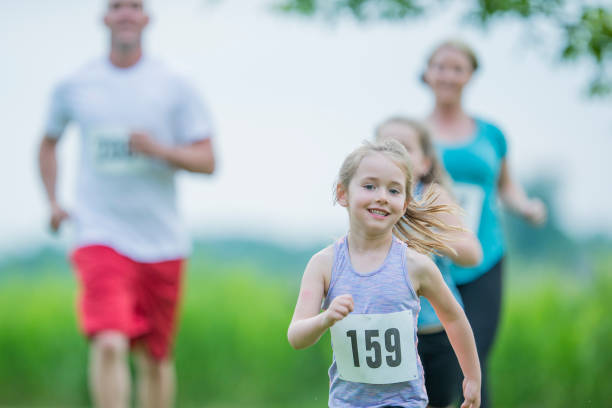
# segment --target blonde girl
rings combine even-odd
[[[390,140],[380,143],[366,143],[352,152],[341,165],[335,193],[336,202],[347,209],[350,227],[347,235],[313,256],[306,267],[293,317],[288,330],[289,343],[296,349],[308,347],[316,343],[327,329],[331,329],[333,361],[329,371],[330,380],[329,407],[427,407],[423,370],[416,351],[419,295],[429,299],[444,326],[464,374],[462,407],[480,407],[480,369],[472,332],[464,313],[444,281],[438,269],[427,253],[433,251],[453,251],[447,246],[444,232],[452,229],[438,219],[438,214],[448,210],[445,206],[434,205],[431,194],[418,204],[412,197],[413,181],[412,166],[406,149],[397,141]]]
[[[460,369],[451,345],[442,325],[430,303],[425,298],[421,298],[421,308],[418,318],[418,350],[425,374],[425,381],[430,407],[434,408],[451,406],[457,400],[460,387]],[[397,115],[386,120],[376,128],[376,141],[394,139],[401,143],[409,153],[412,162],[415,181],[414,195],[418,198],[430,190],[436,197],[435,204],[440,205],[457,206],[450,192],[450,180],[438,158],[427,128],[419,121]],[[482,259],[482,250],[479,242],[474,233],[467,229],[458,213],[439,213],[438,218],[448,225],[454,225],[462,228],[447,233],[449,250],[440,250],[444,256],[435,256],[434,260],[439,268],[446,283],[459,303],[461,303],[461,298],[450,274],[450,261],[463,266],[476,266]]]

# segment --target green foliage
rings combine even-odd
[[[472,5],[468,12],[468,20],[483,26],[504,17],[518,18],[524,20],[545,19],[561,30],[564,41],[558,54],[563,61],[584,60],[593,62],[596,68],[589,85],[589,93],[593,96],[612,95],[612,75],[610,66],[612,59],[612,8],[609,3],[605,5],[584,4],[580,1],[550,0],[472,0]],[[322,15],[329,19],[335,19],[348,15],[360,21],[382,20],[387,21],[402,21],[408,18],[419,17],[436,8],[449,0],[428,1],[406,0],[277,0],[281,3],[276,7],[285,12],[311,17]]]
[[[301,14],[307,16],[313,16],[316,14],[321,14],[331,18],[335,18],[346,13],[361,21],[372,19],[400,20],[409,17],[422,15],[424,8],[421,1],[415,0],[346,0],[328,1],[306,0],[291,0],[280,4],[276,7],[281,11]]]
[[[246,406],[253,408],[311,408],[325,406],[328,385],[327,369],[331,359],[329,336],[325,336],[311,349],[296,351],[291,349],[286,339],[286,331],[293,309],[300,277],[298,271],[287,279],[274,274],[265,275],[246,266],[219,266],[201,259],[192,263],[188,276],[176,349],[179,387],[177,407],[209,406],[215,408]],[[513,279],[507,289],[503,322],[491,366],[496,406],[516,408],[574,406],[610,407],[612,401],[612,389],[604,383],[612,368],[612,356],[609,352],[609,341],[612,336],[612,320],[607,317],[607,311],[612,309],[612,260],[608,250],[606,259],[596,262],[595,281],[582,281],[531,267],[521,278]],[[18,279],[13,276],[0,285],[0,406],[83,406],[87,404],[86,369],[87,345],[77,332],[74,309],[75,284],[63,278]],[[516,276],[512,269],[506,276]]]
[[[562,53],[562,57],[569,60],[575,60],[587,56],[591,56],[599,68],[591,82],[589,90],[592,95],[607,95],[612,93],[612,79],[606,65],[612,58],[612,10],[601,7],[585,7],[582,12],[580,18],[577,22],[571,22],[565,25],[566,45]]]
[[[298,352],[289,347],[286,332],[294,306],[299,275],[292,282],[266,277],[247,268],[213,268],[195,261],[188,275],[175,356],[179,379],[178,407],[230,403],[236,406],[286,407],[289,400],[296,407],[318,407],[327,399],[327,381],[326,372],[331,360],[330,340],[327,334],[315,347]],[[39,280],[19,279],[12,275],[0,288],[0,406],[82,406],[87,404],[87,381],[86,376],[87,344],[78,333],[75,315],[75,286],[64,279],[46,278]]]
[[[495,16],[506,14],[512,14],[527,18],[538,15],[550,16],[555,14],[559,8],[563,7],[565,0],[478,0],[475,12],[483,22]]]
[[[325,373],[331,360],[330,341],[327,335],[314,348],[298,352],[292,349],[288,343],[286,333],[293,309],[298,288],[269,279],[260,280],[255,273],[229,271],[209,279],[194,279],[189,284],[177,345],[177,367],[180,377],[181,399],[188,403],[211,401],[229,401],[245,404],[255,401],[281,404],[290,401],[325,401],[327,397],[327,381]]]
[[[603,384],[602,380],[609,377],[612,367],[612,356],[609,352],[609,343],[612,338],[612,320],[608,318],[607,311],[612,304],[610,297],[612,290],[612,258],[608,256],[607,260],[600,262],[595,281],[588,283],[563,279],[550,275],[536,280],[512,287],[505,303],[505,311],[502,325],[491,363],[492,383],[496,405],[503,407],[537,407],[541,408],[590,406],[597,407],[611,406],[612,400],[612,389]]]

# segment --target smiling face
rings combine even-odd
[[[148,16],[144,11],[143,0],[109,0],[107,12],[104,17],[104,23],[111,30],[112,45],[122,47],[131,47],[140,46],[142,32],[150,20]]]
[[[393,227],[405,212],[407,204],[406,195],[407,174],[390,158],[381,152],[372,152],[363,157],[347,188],[339,184],[337,190],[337,202],[348,209],[350,222],[352,231],[359,230],[368,235],[372,234],[391,233]]]
[[[470,80],[475,67],[469,56],[463,51],[449,45],[442,47],[435,51],[429,62],[427,69],[424,75],[424,80],[431,88],[435,95],[437,102],[444,104],[454,104],[460,102],[463,89]]]

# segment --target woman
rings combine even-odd
[[[460,204],[466,210],[466,222],[478,236],[483,249],[483,261],[476,267],[464,268],[454,265],[450,271],[463,299],[466,314],[473,328],[482,369],[482,407],[487,408],[491,406],[487,388],[487,365],[489,352],[493,343],[498,325],[502,290],[502,263],[505,251],[497,202],[499,197],[505,206],[534,225],[542,224],[546,218],[546,208],[540,200],[528,198],[521,186],[514,181],[509,172],[506,154],[506,141],[504,135],[495,125],[466,113],[462,105],[462,97],[464,89],[478,68],[478,61],[473,51],[466,44],[456,41],[446,41],[435,48],[428,60],[427,67],[422,78],[434,94],[435,106],[427,119],[443,164],[453,180],[453,191]]]

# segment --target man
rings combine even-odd
[[[103,21],[110,32],[111,44],[109,56],[86,65],[57,86],[53,94],[49,118],[39,152],[40,171],[51,209],[51,228],[56,231],[67,217],[74,223],[76,232],[75,249],[71,257],[81,285],[79,316],[81,328],[90,341],[89,381],[92,398],[97,408],[121,408],[129,406],[130,388],[128,353],[132,347],[137,357],[139,407],[171,407],[174,397],[174,368],[171,353],[182,270],[190,247],[176,211],[174,174],[177,169],[209,174],[214,173],[215,161],[211,142],[212,130],[205,108],[192,88],[158,61],[142,56],[142,33],[149,21],[142,0],[109,0]],[[56,145],[69,121],[76,123],[80,129],[82,143],[75,209],[69,216],[56,199]]]

